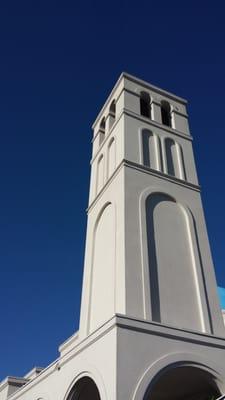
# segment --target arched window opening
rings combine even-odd
[[[160,376],[156,377],[150,384],[149,388],[144,396],[144,400],[168,400],[193,399],[209,400],[218,398],[221,394],[216,383],[215,377],[207,371],[196,367],[189,366],[185,365],[167,368],[164,372],[160,371]]]
[[[109,129],[111,128],[115,121],[116,117],[116,103],[114,99],[111,103],[109,110]]]
[[[141,92],[140,97],[140,112],[142,116],[149,118],[151,118],[151,112],[150,97],[148,93],[146,92]]]
[[[162,123],[167,126],[171,127],[171,109],[170,104],[166,101],[162,101],[161,104],[161,111]]]
[[[103,117],[100,123],[99,136],[99,147],[104,140],[105,136],[105,117]]]
[[[100,129],[104,131],[105,131],[105,117],[103,117],[100,124]]]
[[[109,110],[111,114],[115,117],[116,113],[116,104],[115,100],[113,100],[110,106],[110,109]]]
[[[87,377],[83,377],[75,384],[70,393],[67,399],[68,400],[101,400],[100,396],[99,391],[95,383],[91,378]]]

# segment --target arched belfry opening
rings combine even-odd
[[[105,125],[106,127],[105,117],[103,117],[100,123],[100,129],[99,142],[99,146],[101,145],[105,138]]]
[[[111,128],[115,121],[116,117],[116,103],[115,99],[111,102],[109,110],[109,129]]]
[[[79,380],[78,380],[72,389],[67,399],[68,400],[101,400],[98,388],[94,381],[89,377],[83,377]]]
[[[149,118],[151,118],[151,102],[150,95],[146,92],[142,91],[140,94],[140,112],[142,116]]]
[[[110,107],[110,109],[109,110],[113,117],[115,118],[116,112],[116,104],[115,99],[111,102]]]
[[[214,400],[220,396],[220,392],[217,385],[215,377],[209,372],[203,369],[196,367],[183,365],[172,368],[167,368],[163,371],[160,372],[150,385],[144,397],[144,400]]]
[[[167,126],[170,127],[172,126],[171,121],[171,107],[169,103],[169,102],[163,100],[161,103],[161,113],[162,123]]]

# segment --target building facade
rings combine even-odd
[[[80,399],[109,400],[174,399],[199,398],[203,400],[210,400],[225,392],[225,330],[221,311],[218,302],[215,277],[201,200],[200,189],[196,172],[185,100],[123,72],[93,125],[93,145],[84,273],[79,331],[60,346],[58,359],[45,369],[35,369],[23,378],[8,377],[0,385],[0,400],[39,400],[73,400]]]

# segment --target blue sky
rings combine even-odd
[[[204,2],[204,7],[198,2],[191,0],[187,2],[145,1],[141,2],[119,1],[110,2],[92,1],[59,2],[46,0],[45,2],[5,2],[0,5],[0,130],[1,134],[0,153],[0,263],[1,269],[0,292],[1,321],[0,344],[0,381],[7,375],[22,375],[35,365],[45,366],[57,357],[57,347],[77,329],[78,325],[86,224],[86,209],[88,196],[91,148],[91,125],[112,87],[122,71],[126,71],[189,100],[189,111],[191,131],[194,138],[194,148],[203,201],[218,283],[219,287],[225,287],[225,229],[224,150],[225,140],[224,98],[225,86],[225,48],[224,5],[220,2]],[[224,291],[221,296],[225,306]]]
[[[219,297],[221,308],[225,309],[225,289],[222,287],[218,287],[218,291]]]

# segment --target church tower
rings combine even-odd
[[[164,91],[126,74],[122,74],[94,124],[93,149],[91,164],[91,177],[84,279],[80,327],[80,336],[85,337],[102,325],[116,314],[138,319],[209,334],[224,334],[224,327],[218,303],[214,273],[209,247],[192,147],[192,138],[189,131],[185,100]]]
[[[200,189],[196,172],[185,100],[123,72],[93,125],[93,147],[91,163],[91,175],[83,284],[79,330],[59,347],[60,357],[45,369],[35,369],[21,378],[10,377],[0,384],[0,400],[214,400],[225,393],[225,330],[218,302],[215,277],[201,200]]]

